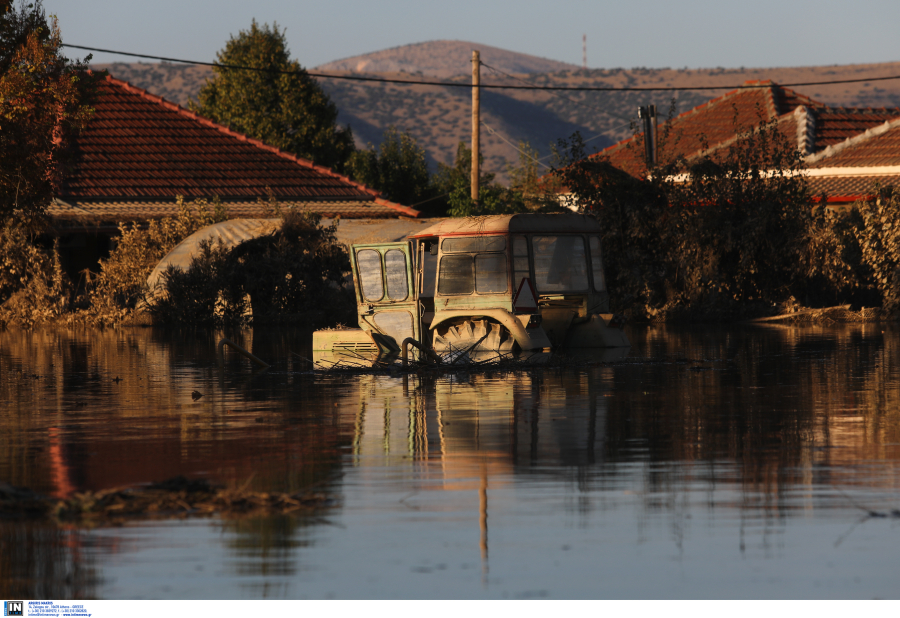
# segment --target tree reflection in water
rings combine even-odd
[[[667,516],[671,540],[681,549],[691,515],[701,508],[737,517],[741,550],[749,528],[769,542],[793,515],[824,507],[850,507],[842,492],[864,491],[887,494],[900,485],[900,392],[897,388],[900,334],[894,326],[856,325],[829,327],[634,328],[629,359],[617,364],[596,364],[586,355],[583,367],[449,376],[313,376],[301,357],[309,357],[309,333],[263,329],[234,333],[175,333],[150,329],[114,331],[64,330],[0,333],[0,428],[9,448],[0,449],[0,480],[54,494],[150,482],[181,474],[260,491],[293,491],[313,487],[336,496],[357,495],[362,488],[413,496],[445,494],[472,507],[472,546],[481,558],[484,579],[495,576],[489,545],[500,519],[492,512],[515,487],[557,492],[566,487],[564,509],[588,528],[597,513],[634,506],[639,537],[658,513]],[[103,588],[96,556],[134,550],[110,532],[101,536],[34,523],[4,522],[0,528],[0,584],[12,597],[87,598]],[[341,507],[316,515],[216,521],[229,556],[226,572],[252,597],[289,596],[300,565],[314,546],[318,527],[341,514]],[[216,369],[215,342],[226,335],[276,366],[258,375],[240,359],[229,357],[224,374]]]

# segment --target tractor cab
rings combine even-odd
[[[608,310],[609,299],[604,278],[599,223],[591,216],[573,214],[520,214],[447,219],[415,234],[406,242],[353,245],[350,251],[360,331],[316,331],[313,348],[323,350],[356,349],[399,350],[406,338],[439,354],[467,350],[503,353],[554,348],[629,347],[628,340]]]

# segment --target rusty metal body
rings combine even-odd
[[[399,350],[399,343],[410,337],[440,354],[470,347],[478,351],[548,350],[552,347],[628,347],[628,339],[610,315],[600,249],[600,226],[594,217],[574,214],[521,214],[447,219],[410,236],[408,242],[353,245],[350,251],[360,328],[370,336],[373,345],[383,350]],[[314,348],[335,349],[340,343],[341,331],[329,331]]]

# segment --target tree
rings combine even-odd
[[[40,0],[14,7],[12,0],[0,0],[0,220],[15,217],[22,223],[32,223],[45,212],[75,154],[68,146],[73,135],[85,125],[93,112],[90,103],[98,76],[86,70],[90,55],[82,61],[71,61],[61,53],[61,36],[55,17],[48,22]]]
[[[382,142],[377,150],[370,145],[369,149],[357,151],[351,155],[348,167],[350,176],[355,180],[381,192],[385,198],[406,205],[416,205],[427,199],[434,193],[429,172],[424,149],[420,147],[409,133],[399,131],[392,125],[384,133]]]
[[[549,174],[545,177],[540,177],[538,153],[527,141],[520,141],[518,147],[519,156],[518,163],[507,165],[507,172],[510,179],[509,189],[510,201],[520,203],[530,211],[547,212],[557,212],[564,210],[557,197],[558,191],[558,184],[554,175]]]
[[[767,121],[761,114],[759,125],[749,130],[735,125],[736,141],[691,160],[665,157],[670,124],[661,132],[660,149],[662,161],[642,180],[628,175],[600,157],[586,157],[580,135],[559,144],[566,155],[554,172],[563,186],[568,188],[585,211],[595,214],[604,229],[603,252],[613,309],[645,317],[663,316],[696,319],[723,319],[763,313],[808,289],[808,273],[817,271],[808,246],[814,218],[800,154],[777,121]],[[627,146],[642,151],[644,142],[639,136]]]
[[[212,120],[278,148],[341,172],[354,147],[351,130],[337,127],[337,108],[317,83],[295,60],[291,60],[286,46],[285,31],[278,28],[277,24],[260,26],[253,20],[250,29],[230,38],[224,49],[217,53],[217,62],[222,65],[249,67],[256,70],[214,67],[215,77],[204,85],[199,92],[199,104],[192,102],[188,105],[194,111]]]
[[[479,198],[477,203],[471,199],[471,150],[461,141],[457,149],[456,161],[452,167],[440,164],[434,182],[438,192],[447,195],[447,214],[458,217],[487,215],[508,214],[527,211],[520,194],[505,188],[494,182],[494,173],[481,173],[479,180]]]

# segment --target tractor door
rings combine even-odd
[[[351,261],[357,300],[359,324],[361,328],[374,334],[377,342],[398,348],[407,337],[412,337],[421,343],[421,329],[412,246],[409,242],[355,245],[351,246]]]

